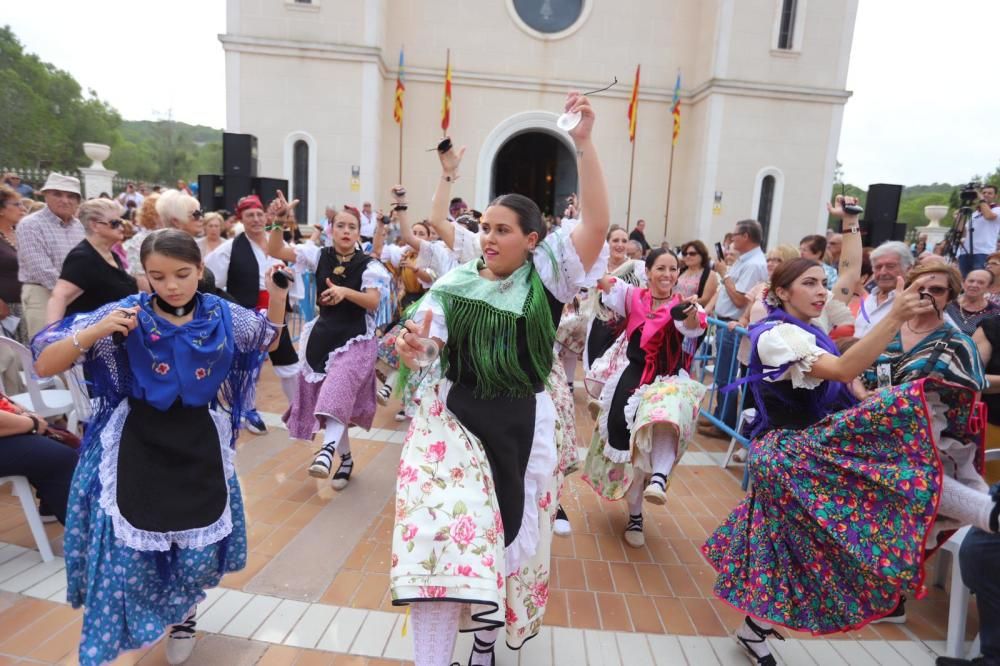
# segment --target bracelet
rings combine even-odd
[[[394,210],[397,211],[404,211],[408,210],[408,205],[404,203],[402,204],[398,204],[394,205]]]
[[[37,434],[40,426],[40,422],[35,416],[28,414],[24,414],[31,420],[33,424],[32,430],[25,434]]]
[[[89,351],[91,347],[84,348],[81,344],[78,338],[78,331],[74,331],[71,337],[73,345],[79,353],[85,353]]]
[[[459,176],[457,174],[453,176],[451,175],[447,175],[447,174],[442,176],[442,179],[450,183],[458,180]]]
[[[859,234],[860,232],[860,228],[861,227],[857,226],[855,227],[842,229],[842,233]]]
[[[273,224],[265,226],[265,231],[271,231],[282,230],[284,229],[283,225],[279,224]]]

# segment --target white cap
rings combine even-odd
[[[43,192],[50,190],[60,191],[72,193],[81,196],[81,191],[79,179],[54,172],[50,172],[44,186],[39,190]]]

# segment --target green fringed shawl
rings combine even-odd
[[[518,320],[524,316],[526,322],[527,346],[532,373],[547,383],[552,366],[555,331],[543,284],[530,260],[504,280],[487,280],[479,275],[479,260],[474,260],[452,270],[436,282],[430,291],[443,307],[448,331],[448,344],[442,355],[442,370],[447,373],[450,358],[458,359],[457,376],[463,376],[463,363],[470,362],[477,381],[475,395],[482,398],[509,397],[526,397],[534,394],[535,390],[531,377],[521,366],[518,356]]]

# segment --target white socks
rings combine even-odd
[[[664,424],[654,426],[653,441],[651,453],[651,463],[653,472],[669,477],[677,458],[677,434],[672,426]]]
[[[645,486],[639,478],[635,478],[627,490],[625,496],[628,506],[629,514],[633,516],[642,514],[643,502],[643,494]]]
[[[736,631],[736,637],[739,639],[745,639],[740,641],[744,648],[751,652],[759,659],[771,654],[771,653],[766,641],[766,633],[763,638],[756,632],[751,627],[748,623],[753,622],[762,632],[767,632],[773,628],[772,624],[757,620],[751,620],[748,616]]]
[[[454,602],[443,602],[426,601],[411,604],[411,612],[414,640],[414,666],[447,666],[452,663],[452,658],[459,625],[461,604]]]
[[[560,355],[568,383],[573,384],[575,380],[576,369],[578,360],[576,353],[564,349],[560,354]]]
[[[473,647],[470,657],[469,663],[473,666],[491,666],[494,659],[493,649],[499,633],[499,627],[494,629],[475,631]]]
[[[328,418],[324,432],[324,448],[332,449],[341,455],[350,454],[351,452],[348,430],[342,423],[332,418]]]
[[[289,377],[279,377],[283,393],[290,404],[294,401],[297,387],[297,376],[293,376]]]
[[[996,504],[990,496],[967,487],[960,482],[950,477],[945,476],[939,506],[939,514],[958,521],[964,524],[970,524],[990,533],[990,514]]]

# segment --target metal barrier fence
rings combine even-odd
[[[296,302],[287,318],[287,324],[292,341],[298,343],[304,324],[315,318],[316,314],[316,298],[315,275],[310,272],[301,274],[302,285],[304,292],[304,297]]]
[[[748,334],[748,330],[738,325],[729,331],[729,322],[708,317],[709,329],[695,356],[696,369],[695,373],[699,380],[706,384],[706,375],[711,374],[708,405],[699,411],[702,417],[730,436],[730,446],[721,464],[725,469],[730,463],[738,444],[747,448],[749,440],[741,432],[743,425],[752,421],[756,414],[754,409],[744,409],[746,387],[726,392],[720,390],[741,377],[741,365],[737,357],[740,344]],[[726,422],[726,414],[733,422],[733,426]]]

